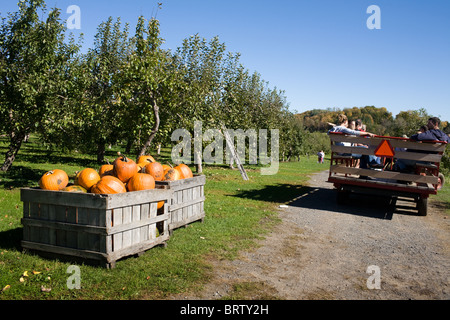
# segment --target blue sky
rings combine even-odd
[[[450,121],[450,0],[417,1],[413,0],[280,0],[275,1],[257,0],[162,0],[158,1],[148,0],[107,1],[99,0],[45,0],[48,7],[56,6],[62,9],[62,16],[65,20],[71,15],[65,12],[70,5],[78,5],[81,10],[81,30],[85,35],[84,50],[92,45],[92,39],[99,24],[110,16],[121,17],[122,21],[130,23],[130,31],[133,32],[139,14],[149,18],[156,13],[161,25],[161,35],[166,41],[163,47],[175,50],[186,37],[196,34],[209,39],[217,35],[226,45],[228,51],[241,53],[241,62],[248,70],[259,72],[264,80],[269,81],[269,86],[284,90],[291,110],[301,112],[312,109],[359,107],[370,105],[385,107],[395,115],[402,111],[424,108],[431,114]],[[365,12],[370,5],[377,5],[380,9],[381,29],[367,29],[366,21],[372,15]],[[2,17],[6,12],[17,10],[17,0],[2,0],[0,6]],[[157,10],[157,2],[162,2],[162,10]]]

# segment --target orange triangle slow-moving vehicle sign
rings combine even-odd
[[[395,152],[390,143],[388,140],[382,140],[382,141],[378,146],[374,154],[379,157],[393,157],[395,154]]]

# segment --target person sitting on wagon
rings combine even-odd
[[[450,143],[450,137],[445,133],[439,129],[440,119],[436,117],[433,117],[428,120],[426,127],[428,130],[419,129],[418,133],[411,136],[410,139],[417,141],[440,141]],[[415,167],[416,163],[428,163],[426,162],[407,159],[398,159],[394,165],[394,170],[401,172],[414,172]],[[415,151],[419,153],[421,151]]]
[[[361,136],[366,136],[373,137],[375,134],[363,131],[352,130],[348,128],[348,117],[344,114],[338,114],[338,121],[339,125],[334,126],[333,128],[328,131],[328,134],[334,132],[339,132],[350,135]],[[369,168],[369,156],[365,155],[357,154],[341,154],[343,155],[347,155],[351,156],[356,159],[361,159],[360,168]],[[351,146],[351,143],[345,142],[335,142],[336,145],[347,146]]]

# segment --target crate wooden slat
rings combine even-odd
[[[204,221],[205,216],[204,203],[205,199],[204,190],[206,179],[204,175],[195,175],[191,178],[173,181],[157,181],[156,183],[158,187],[165,188],[172,191],[172,197],[169,206],[170,217],[169,230],[173,230],[180,227],[185,226],[196,221]]]
[[[50,191],[33,188],[22,188],[21,193],[21,201],[23,201],[23,216],[22,223],[24,227],[22,244],[23,248],[51,254],[78,257],[103,263],[108,267],[114,267],[116,261],[121,258],[141,253],[157,245],[164,245],[169,238],[169,231],[170,213],[167,206],[158,215],[157,204],[161,200],[168,204],[171,198],[172,192],[167,189],[157,189],[109,195],[98,195],[86,193],[77,193]],[[158,225],[161,230],[157,230]]]

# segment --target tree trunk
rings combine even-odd
[[[5,156],[5,160],[1,168],[0,169],[2,171],[8,171],[11,167],[20,149],[22,143],[27,135],[27,133],[22,131],[21,131],[17,133],[11,133],[10,136],[10,144]]]
[[[97,161],[99,164],[103,164],[105,160],[105,141],[102,139],[97,142]]]
[[[157,155],[160,155],[161,151],[161,143],[159,143],[157,147]]]
[[[138,156],[141,156],[146,154],[148,148],[150,147],[151,143],[159,129],[160,122],[159,113],[159,108],[157,104],[155,99],[152,99],[153,113],[154,113],[155,121],[154,127],[153,127],[150,135],[148,139],[144,144]]]
[[[125,147],[125,152],[126,154],[130,154],[131,148],[133,144],[134,140],[132,138],[128,138],[126,148]]]
[[[197,174],[201,174],[202,172],[202,160],[201,153],[197,152],[196,151],[194,155],[196,158],[196,162],[195,160],[196,166],[196,172]]]

